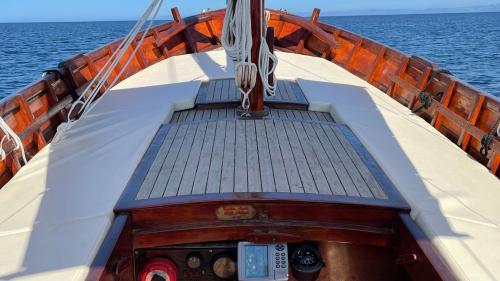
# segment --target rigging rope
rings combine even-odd
[[[235,63],[235,81],[243,97],[242,103],[242,107],[244,111],[248,112],[250,104],[249,99],[249,95],[255,86],[258,72],[260,73],[260,77],[266,94],[270,96],[274,96],[275,90],[275,86],[270,84],[269,80],[269,76],[274,74],[277,64],[277,57],[270,51],[266,41],[267,29],[267,22],[270,18],[270,14],[267,10],[265,13],[265,21],[260,21],[260,31],[261,43],[259,47],[259,58],[257,64],[252,62],[251,55],[253,41],[252,37],[251,4],[251,0],[238,0],[235,4],[234,0],[228,0],[221,38],[222,44],[227,54]],[[265,8],[261,6],[261,14]],[[272,67],[269,66],[272,60]]]
[[[144,41],[156,18],[164,0],[153,0],[153,1],[125,38],[121,42],[119,46],[113,53],[106,63],[86,88],[78,100],[73,103],[68,113],[68,122],[61,124],[58,128],[53,140],[54,143],[62,141],[67,131],[73,127],[77,121],[70,119],[79,104],[82,107],[77,111],[80,116],[80,120],[88,114],[116,84],[132,61]],[[109,85],[104,93],[96,100],[97,97],[115,69],[120,62],[143,27],[149,19],[149,24],[144,31],[140,40],[126,62],[122,67],[120,71]]]
[[[15,145],[15,150],[20,150],[21,152],[22,158],[25,165],[27,162],[27,160],[23,144],[20,138],[19,137],[10,127],[1,116],[0,119],[0,129],[3,131],[4,135],[1,141],[0,142],[0,157],[2,161],[6,159],[6,153],[3,148],[3,145],[6,140],[13,140],[16,146]]]
[[[262,82],[265,92],[269,96],[275,96],[275,85],[271,85],[269,81],[269,76],[274,75],[278,62],[277,56],[271,52],[267,43],[267,24],[270,19],[270,12],[265,10],[265,22],[263,23],[261,22],[261,42],[259,56],[259,70]],[[272,67],[269,66],[272,61]],[[261,5],[261,12],[263,8]],[[262,28],[262,24],[264,25]],[[276,81],[276,79],[273,80]]]

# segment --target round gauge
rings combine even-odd
[[[218,256],[213,259],[212,268],[213,273],[219,278],[225,280],[230,279],[236,275],[236,267],[237,267],[236,263],[233,258],[227,255],[220,255],[222,256]]]
[[[193,253],[191,253],[187,256],[186,263],[189,269],[197,269],[201,267],[202,263],[202,257],[199,253],[195,252]]]
[[[146,263],[141,271],[140,276],[140,281],[177,281],[177,269],[174,263],[168,259],[162,258],[153,258]]]

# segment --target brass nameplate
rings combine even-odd
[[[253,219],[256,215],[256,211],[254,207],[249,205],[227,205],[219,207],[216,211],[216,215],[218,220],[227,221],[242,220],[246,220]]]

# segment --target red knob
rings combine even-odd
[[[146,263],[143,268],[140,274],[140,281],[177,281],[177,271],[176,267],[174,263],[168,259],[164,258],[153,258]]]

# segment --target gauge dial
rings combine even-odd
[[[233,258],[230,257],[226,255],[222,255],[222,256],[215,257],[213,262],[212,267],[213,272],[218,278],[226,280],[231,278],[235,276],[236,272],[236,263]]]
[[[202,263],[202,257],[199,253],[195,252],[189,254],[186,260],[186,265],[187,263],[188,268],[193,269],[198,269],[201,267]]]

